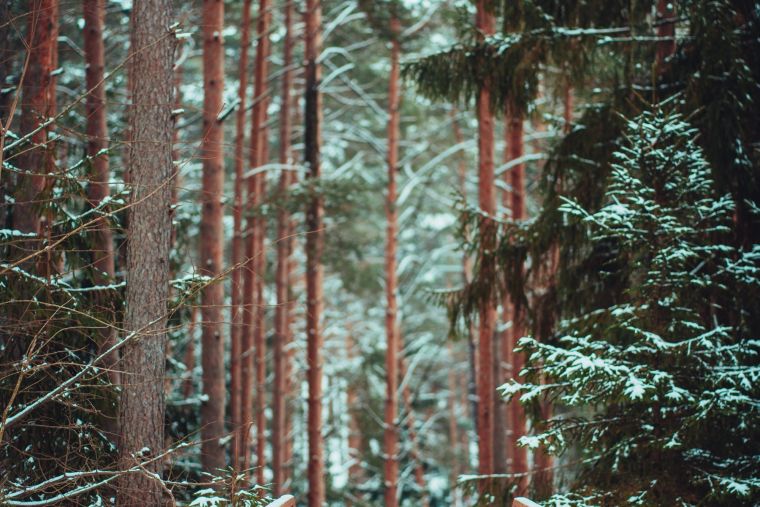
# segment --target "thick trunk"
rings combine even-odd
[[[398,505],[398,428],[397,424],[398,412],[398,395],[399,335],[397,319],[396,280],[397,222],[396,197],[396,176],[398,161],[399,125],[399,108],[400,104],[399,81],[400,44],[398,38],[400,24],[398,18],[392,17],[390,29],[393,36],[391,54],[391,72],[389,80],[389,118],[387,134],[387,144],[388,148],[387,159],[388,183],[386,201],[386,210],[387,230],[385,256],[386,294],[386,315],[385,322],[387,343],[386,354],[386,386],[384,442],[385,464],[385,507],[393,507]]]
[[[104,53],[103,30],[105,10],[105,0],[83,0],[84,20],[84,48],[86,60],[86,86],[89,91],[86,101],[87,123],[87,155],[91,158],[92,172],[88,188],[88,198],[92,207],[98,207],[110,194],[109,181],[110,177],[108,153],[104,151],[108,148],[108,135],[106,119],[104,73]],[[93,264],[96,284],[108,284],[115,275],[112,234],[109,222],[103,218],[94,225]],[[120,377],[116,363],[118,359],[118,351],[112,351],[103,363],[109,371],[109,377],[113,385],[120,384]],[[106,328],[101,333],[102,338],[101,349],[111,348],[115,340],[114,329]],[[103,306],[107,301],[96,301]]]
[[[22,134],[26,135],[38,129],[54,107],[55,100],[53,71],[57,52],[57,40],[58,0],[33,0],[30,11],[27,36],[30,54],[22,85],[22,96],[20,130]],[[13,215],[14,228],[23,232],[41,234],[41,214],[36,208],[45,189],[48,154],[48,128],[42,128],[30,137],[30,144],[18,158],[19,173],[16,186],[16,202]],[[35,240],[18,242],[20,248],[19,257],[25,257],[32,253],[39,243]]]
[[[242,11],[240,54],[238,75],[239,81],[238,98],[239,102],[236,119],[235,150],[235,178],[234,187],[232,257],[230,336],[231,336],[230,359],[230,411],[232,431],[232,464],[235,469],[239,471],[241,460],[241,445],[242,439],[241,426],[243,409],[241,401],[242,383],[242,335],[243,311],[241,307],[242,297],[242,272],[240,268],[243,262],[244,248],[242,234],[244,180],[243,182],[247,86],[247,68],[250,39],[251,0],[244,0]]]
[[[517,446],[518,439],[525,435],[526,423],[524,410],[517,395],[510,401],[510,424],[511,428],[510,443],[510,449],[512,453],[512,473],[519,474],[525,474],[519,479],[517,494],[524,494],[527,489],[528,477],[527,449]],[[525,169],[523,163],[519,163],[510,169],[511,203],[512,220],[520,221],[527,218],[525,203]],[[507,128],[507,148],[509,152],[509,160],[513,161],[523,157],[524,150],[523,137],[523,119],[521,114],[514,112],[511,108],[507,108],[506,116]],[[520,304],[512,304],[512,324],[511,341],[508,345],[508,349],[511,353],[511,369],[513,378],[517,376],[524,366],[524,358],[522,354],[513,352],[517,342],[524,334],[524,310]]]
[[[166,320],[169,283],[169,263],[171,220],[172,125],[174,37],[168,32],[172,20],[170,0],[157,0],[150,2],[135,2],[132,11],[131,45],[133,73],[130,124],[132,142],[129,147],[127,163],[131,174],[132,191],[129,210],[126,303],[124,326],[128,333],[136,333],[140,336],[127,342],[122,351],[123,382],[120,409],[121,432],[119,467],[124,470],[159,453],[164,445],[164,406],[163,380],[165,368]],[[160,464],[155,461],[144,466],[146,472],[125,475],[119,479],[117,490],[117,504],[121,506],[162,506],[162,485],[148,474],[161,474]]]
[[[290,226],[291,218],[285,205],[278,210],[277,219],[277,248],[276,285],[277,306],[275,312],[275,334],[273,346],[274,376],[273,396],[272,447],[273,489],[275,497],[280,496],[284,482],[284,464],[286,388],[285,347],[288,341],[289,329],[289,317],[288,313],[290,280],[289,273],[291,242],[290,235]],[[291,145],[290,141],[291,129],[290,111],[292,79],[292,72],[289,68],[291,64],[293,48],[292,30],[293,2],[286,2],[284,9],[285,33],[283,63],[285,70],[282,81],[279,134],[279,163],[284,166],[291,163]],[[292,170],[283,169],[280,176],[279,191],[281,198],[287,198],[291,181]]]
[[[222,273],[224,235],[223,222],[224,150],[223,123],[217,118],[223,107],[224,65],[224,49],[222,37],[224,9],[224,3],[218,0],[203,0],[203,72],[204,82],[203,135],[201,149],[203,171],[201,199],[200,258],[199,273],[215,280],[204,288],[201,295],[202,337],[202,378],[203,392],[207,399],[201,404],[201,460],[204,471],[213,472],[225,466],[225,450],[220,441],[224,435],[225,396],[224,359],[224,343],[221,328],[224,299],[223,284],[217,279]]]
[[[495,304],[489,300],[482,303],[479,313],[479,337],[478,402],[478,425],[479,475],[489,475],[493,473],[493,447],[494,399],[495,389],[492,364],[493,338],[495,327]],[[477,103],[478,115],[479,191],[479,206],[481,211],[491,217],[495,212],[494,179],[494,125],[490,102],[491,98],[491,84],[487,81],[480,87]],[[477,4],[477,13],[476,26],[483,35],[493,34],[495,30],[495,22],[493,13],[489,11],[484,0],[479,0]],[[482,223],[480,233],[484,255],[493,250],[494,243],[493,229],[495,223],[488,217]],[[490,255],[486,255],[482,268],[484,276],[488,278],[493,271],[492,261]],[[489,487],[490,481],[484,481],[481,488],[485,489]]]
[[[307,296],[306,312],[308,383],[308,496],[308,506],[321,507],[325,499],[323,445],[321,433],[322,423],[322,352],[323,340],[321,326],[323,299],[323,273],[322,258],[324,238],[323,225],[323,198],[315,187],[321,176],[320,158],[321,140],[322,102],[319,88],[321,80],[321,67],[318,60],[321,52],[321,0],[307,0],[305,18],[305,106],[304,115],[305,129],[304,156],[308,169],[308,177],[313,191],[306,209],[306,274]]]

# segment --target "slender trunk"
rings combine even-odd
[[[291,218],[286,205],[281,205],[277,215],[277,247],[276,288],[277,304],[275,312],[275,335],[273,345],[274,377],[273,396],[272,447],[273,491],[276,498],[281,494],[284,481],[283,469],[286,392],[285,346],[288,340],[289,328],[289,317],[288,313],[290,280],[289,275],[290,253],[291,248],[290,229]],[[285,166],[291,163],[291,145],[290,141],[291,127],[290,111],[292,79],[292,72],[289,68],[291,64],[293,48],[292,28],[293,6],[292,2],[286,2],[284,9],[285,30],[283,64],[285,71],[282,77],[279,128],[279,163]],[[282,199],[286,199],[289,191],[292,171],[283,168],[280,175],[279,192]]]
[[[222,272],[224,235],[223,221],[224,145],[223,125],[218,116],[223,107],[224,63],[224,49],[222,37],[224,12],[224,3],[218,0],[205,0],[203,4],[203,70],[204,78],[203,139],[201,149],[201,158],[203,162],[203,176],[201,198],[202,210],[200,236],[200,260],[199,273],[214,279],[220,277]],[[221,328],[224,299],[223,284],[216,280],[204,288],[201,295],[202,337],[202,377],[203,393],[207,398],[201,406],[201,460],[204,471],[213,472],[225,466],[225,450],[220,441],[224,435],[225,393],[224,362],[224,343]]]
[[[528,477],[527,449],[517,446],[518,439],[526,434],[525,411],[520,402],[520,398],[517,394],[510,402],[511,420],[511,435],[510,446],[512,453],[512,473],[519,474],[525,474],[519,479],[517,494],[523,494],[527,491]],[[527,218],[525,202],[525,169],[523,163],[519,163],[510,169],[511,203],[512,219],[519,222]],[[523,136],[523,117],[509,106],[506,111],[507,131],[507,147],[509,151],[509,160],[513,161],[522,158],[524,153]],[[524,366],[524,359],[523,354],[514,352],[517,342],[524,334],[524,310],[518,301],[511,304],[512,312],[512,323],[511,342],[508,347],[511,352],[512,363],[511,367],[513,378],[517,376]]]
[[[267,268],[265,244],[267,220],[263,213],[255,212],[254,236],[255,242],[255,301],[254,330],[255,372],[256,378],[254,395],[256,428],[256,472],[257,484],[264,484],[265,449],[266,367],[265,315],[266,305],[264,294],[264,282]],[[257,153],[256,167],[264,165],[268,162],[269,150],[267,120],[268,116],[267,112],[269,100],[267,93],[268,61],[270,54],[269,28],[271,23],[270,3],[261,2],[257,27],[259,42],[257,48],[257,63],[260,67],[255,85],[254,109],[259,109],[255,114],[258,120],[252,127],[258,128],[257,143],[254,147]],[[256,186],[257,206],[261,206],[266,196],[266,172],[255,174]],[[256,134],[252,130],[252,137]]]
[[[322,423],[322,352],[323,340],[321,326],[323,299],[323,273],[322,258],[324,238],[323,225],[323,199],[317,188],[321,175],[321,163],[320,159],[321,143],[322,103],[319,87],[321,80],[321,67],[318,60],[321,52],[321,0],[307,0],[305,18],[305,102],[304,119],[305,125],[304,158],[309,171],[308,176],[312,191],[306,211],[306,274],[307,296],[306,313],[308,380],[308,480],[308,506],[321,507],[325,499],[323,445],[321,433]]]
[[[243,197],[244,146],[245,142],[248,55],[250,43],[251,0],[244,0],[242,11],[240,54],[238,73],[239,82],[238,95],[239,104],[236,114],[235,155],[235,171],[233,215],[232,263],[233,267],[231,280],[230,369],[230,411],[232,430],[232,460],[234,469],[239,471],[241,460],[241,426],[243,409],[241,400],[242,384],[241,358],[242,352],[242,330],[243,312],[241,307],[242,293],[242,272],[240,267],[243,262],[244,248],[242,235]]]
[[[30,11],[27,36],[30,55],[22,86],[22,97],[20,129],[22,134],[27,134],[37,129],[48,116],[55,98],[50,89],[55,86],[52,74],[56,60],[58,5],[58,0],[33,0]],[[18,158],[19,173],[16,186],[16,204],[14,210],[14,228],[26,233],[41,234],[41,214],[37,208],[46,186],[48,128],[43,128],[30,137],[30,144]],[[19,242],[21,258],[31,253],[38,244],[37,240]]]
[[[108,146],[108,135],[106,119],[104,73],[104,53],[103,30],[105,10],[105,0],[83,0],[84,20],[84,48],[86,60],[86,86],[89,91],[86,102],[87,122],[87,155],[91,158],[92,172],[88,188],[88,198],[92,207],[98,207],[110,194],[109,178],[110,180],[109,159],[106,150]],[[99,285],[109,284],[115,275],[112,234],[108,220],[102,219],[95,224],[95,239],[93,247],[93,267],[95,271],[94,282]],[[105,360],[104,365],[108,370],[111,383],[119,386],[120,376],[116,364],[118,360],[118,351],[113,351]],[[108,349],[114,344],[116,336],[113,328],[106,328],[101,333],[102,338],[101,349]],[[102,307],[108,302],[101,299],[98,303]]]
[[[262,221],[255,215],[263,197],[262,192],[263,175],[257,174],[248,178],[246,234],[245,240],[246,258],[243,301],[244,305],[243,341],[242,392],[241,398],[242,412],[242,435],[243,469],[249,469],[251,461],[250,435],[253,424],[253,392],[254,384],[258,385],[254,360],[259,348],[256,343],[257,335],[256,328],[259,321],[259,308],[262,303],[258,297],[260,293],[258,278],[264,274],[257,271],[262,266],[258,258],[265,254],[260,249],[264,239],[260,240]],[[254,87],[249,158],[250,169],[254,170],[261,165],[262,155],[262,134],[266,117],[265,102],[268,48],[269,41],[268,30],[268,0],[260,0],[258,11],[256,56],[254,66]],[[263,467],[263,460],[256,465]]]
[[[495,389],[492,364],[493,338],[495,327],[495,308],[493,302],[489,300],[482,303],[479,313],[479,352],[478,389],[478,431],[479,467],[478,471],[480,475],[491,475],[494,470],[493,452],[494,394]],[[481,87],[477,100],[478,115],[479,191],[479,208],[490,217],[495,213],[494,180],[494,125],[490,102],[491,98],[491,85],[487,80]],[[487,217],[482,223],[480,232],[484,257],[484,262],[482,266],[483,274],[487,279],[493,272],[493,262],[490,253],[494,245],[494,222]],[[485,0],[479,0],[477,4],[477,14],[476,25],[479,31],[485,36],[493,34],[495,30],[494,14],[488,10]],[[490,487],[490,481],[485,480],[481,486],[482,492]]]
[[[125,330],[139,334],[139,339],[130,340],[122,349],[123,383],[120,410],[121,433],[119,467],[126,469],[159,453],[164,445],[164,406],[163,379],[165,371],[166,323],[168,290],[171,219],[172,127],[174,38],[168,31],[172,18],[170,0],[157,0],[150,2],[135,2],[132,10],[131,45],[133,73],[130,124],[133,139],[129,149],[127,162],[131,174],[132,194],[130,199],[128,240]],[[160,474],[160,463],[153,462],[144,466],[146,473],[127,474],[120,478],[117,488],[117,506],[162,506],[162,485],[148,474]]]
[[[388,183],[386,201],[386,209],[387,231],[385,257],[386,293],[386,315],[385,322],[387,342],[386,355],[386,386],[384,442],[385,464],[385,507],[394,507],[398,505],[398,472],[399,468],[398,455],[398,392],[399,336],[397,319],[396,280],[397,226],[396,191],[396,174],[398,162],[399,122],[399,108],[400,104],[399,81],[400,44],[398,37],[400,30],[400,21],[392,16],[390,24],[393,39],[391,43],[391,68],[388,97],[389,120],[387,131],[387,144],[388,148],[387,159]]]

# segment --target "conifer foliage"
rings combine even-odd
[[[624,288],[617,303],[560,322],[556,331],[561,338],[557,346],[526,337],[520,344],[530,354],[529,383],[509,383],[502,388],[508,394],[521,392],[525,401],[546,396],[572,408],[577,417],[557,416],[544,432],[522,439],[527,446],[545,445],[556,454],[574,445],[581,449],[584,463],[571,494],[554,498],[556,502],[572,501],[578,505],[669,504],[697,505],[700,501],[754,503],[760,498],[760,482],[756,476],[758,464],[758,424],[760,340],[753,336],[741,311],[741,299],[759,292],[760,249],[741,251],[732,244],[731,223],[735,207],[731,196],[718,194],[702,149],[696,144],[697,131],[680,115],[657,108],[626,121],[625,142],[615,154],[610,184],[601,209],[592,213],[570,199],[560,208],[564,214],[588,227],[593,244],[605,243],[615,252],[610,262],[626,266]],[[545,385],[535,381],[545,375]]]

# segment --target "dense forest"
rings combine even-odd
[[[85,0],[0,0],[0,506],[476,506],[760,506],[760,3],[748,0]]]

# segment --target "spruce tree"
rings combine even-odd
[[[571,409],[550,421],[545,430],[520,442],[530,447],[545,446],[554,454],[575,446],[582,451],[583,461],[570,494],[554,496],[555,504],[600,505],[652,505],[755,504],[760,498],[760,482],[756,474],[760,452],[760,397],[758,361],[760,345],[740,311],[742,298],[760,289],[760,248],[739,250],[732,241],[733,198],[717,193],[710,167],[696,140],[698,131],[679,114],[656,109],[625,122],[625,140],[614,156],[611,179],[602,207],[594,213],[570,199],[559,209],[571,220],[581,221],[588,230],[592,244],[614,252],[599,276],[612,267],[622,270],[623,286],[618,301],[560,322],[556,331],[561,338],[559,344],[544,343],[529,337],[520,342],[529,355],[527,382],[506,384],[503,388],[508,395],[520,392],[525,402],[547,396]]]

